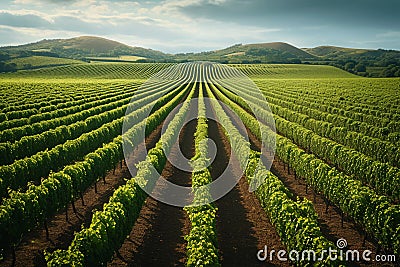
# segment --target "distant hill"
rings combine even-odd
[[[126,45],[119,42],[99,37],[84,36],[63,40],[58,40],[58,43],[63,46],[64,49],[71,49],[69,48],[81,50],[96,54],[107,53],[110,51],[116,50],[120,48],[127,49],[133,49]]]
[[[361,54],[374,50],[366,49],[346,48],[342,47],[330,46],[317,46],[319,47],[311,48],[303,48],[303,50],[313,55],[319,56],[330,57],[336,57],[339,55],[354,55]]]
[[[46,56],[60,57],[76,59],[85,59],[88,57],[107,57],[130,56],[136,56],[156,60],[165,59],[167,55],[159,51],[138,47],[133,47],[111,40],[99,37],[84,36],[68,39],[57,39],[49,40],[45,39],[38,42],[18,46],[6,47],[0,47],[0,53],[5,53],[12,57],[19,57],[35,55]]]
[[[230,47],[219,50],[197,53],[196,54],[192,53],[178,54],[174,56],[178,60],[210,60],[227,63],[300,63],[304,60],[314,60],[316,57],[303,50],[289,44],[282,42],[275,42],[271,43],[247,44],[237,44]]]
[[[287,43],[281,42],[274,42],[270,43],[266,43],[254,44],[242,45],[243,48],[247,50],[256,48],[259,49],[273,49],[289,53],[296,56],[300,58],[307,59],[314,58],[314,56],[303,50]]]
[[[181,53],[173,55],[150,49],[126,45],[119,42],[99,37],[87,36],[75,37],[77,38],[64,39],[44,40],[34,43],[16,46],[0,47],[0,72],[10,72],[20,69],[25,69],[63,65],[68,65],[78,63],[66,60],[57,60],[53,58],[61,58],[79,60],[87,62],[167,62],[210,61],[233,64],[264,63],[272,64],[283,63],[298,64],[303,63],[310,64],[331,65],[361,76],[376,77],[389,77],[400,76],[400,51],[380,49],[376,50],[347,48],[331,46],[320,46],[313,48],[298,48],[288,43],[280,42],[249,44],[238,44],[222,49],[197,53]]]
[[[329,64],[343,69],[350,72],[365,76],[374,77],[400,77],[400,51],[379,49],[375,50],[371,49],[364,49],[348,48],[332,46],[319,46],[314,48],[305,48],[304,50],[311,54],[318,56],[320,61],[325,64]]]

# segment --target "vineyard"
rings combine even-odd
[[[0,266],[297,266],[382,266],[377,263],[361,260],[350,262],[340,255],[335,261],[324,252],[333,249],[347,251],[371,251],[371,259],[378,255],[389,255],[397,258],[384,266],[397,266],[400,253],[400,80],[362,78],[329,66],[262,64],[226,66],[201,62],[181,64],[153,63],[111,63],[77,64],[24,71],[0,76],[0,198]],[[322,257],[317,260],[299,259],[280,261],[276,255],[263,261],[256,256],[265,246],[276,251],[313,251]],[[172,183],[188,188],[191,197],[181,206],[163,203],[158,197],[176,195],[169,186],[153,177],[157,174]],[[219,181],[223,176],[233,185],[224,196],[216,198],[214,187],[206,185]],[[181,169],[174,162],[180,153],[187,159],[188,170]],[[345,238],[346,246],[340,247],[336,242]]]

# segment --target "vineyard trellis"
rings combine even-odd
[[[336,79],[337,70],[331,73],[327,67],[318,68],[325,78],[299,78],[304,73],[300,66],[272,65],[234,65],[251,77],[267,101],[259,97],[259,92],[242,79],[235,79],[236,69],[222,65],[201,62],[177,65],[156,63],[136,64],[95,64],[90,66],[76,65],[41,69],[22,73],[21,77],[46,77],[52,73],[64,77],[73,77],[85,71],[88,77],[133,78],[138,80],[73,82],[25,80],[24,84],[14,81],[4,81],[1,94],[4,99],[0,103],[0,197],[0,248],[6,256],[8,250],[15,251],[28,233],[47,224],[55,216],[79,200],[89,187],[102,179],[142,142],[139,134],[143,131],[148,135],[160,126],[177,105],[182,104],[162,135],[143,161],[137,163],[137,172],[116,189],[104,204],[69,242],[67,248],[45,251],[45,258],[49,266],[73,265],[82,266],[107,264],[119,249],[139,217],[147,196],[142,187],[152,190],[155,186],[151,177],[163,170],[173,144],[179,140],[179,129],[183,128],[192,98],[197,95],[197,111],[191,179],[194,204],[212,198],[212,191],[203,186],[213,181],[208,166],[210,161],[207,141],[209,128],[206,114],[212,112],[224,125],[222,138],[227,140],[250,188],[257,185],[254,193],[287,250],[312,250],[318,253],[336,246],[321,226],[312,200],[297,198],[277,174],[273,173],[262,159],[265,156],[272,164],[273,155],[265,155],[243,136],[234,119],[226,109],[231,109],[255,137],[270,152],[287,164],[288,171],[293,173],[326,200],[327,206],[332,205],[349,218],[386,251],[400,255],[400,122],[400,106],[396,80],[373,80],[344,76]],[[186,266],[220,266],[223,262],[219,248],[217,220],[219,211],[214,202],[199,206],[188,205],[184,209],[191,224],[186,238]],[[295,263],[301,266],[340,266],[342,261],[333,261],[327,256],[317,262],[302,260]],[[140,87],[144,80],[162,69],[175,79],[165,80],[157,76],[145,87]],[[294,71],[293,77],[283,80],[285,69]],[[129,124],[128,130],[122,134],[124,122]],[[364,94],[365,88],[374,89],[372,94]],[[362,89],[347,90],[351,86],[358,86]]]

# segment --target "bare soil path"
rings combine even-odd
[[[211,166],[211,174],[214,180],[226,169],[230,177],[236,177],[241,176],[238,184],[226,195],[215,202],[218,208],[217,215],[217,222],[218,244],[220,249],[222,266],[290,266],[286,262],[278,262],[276,259],[271,262],[262,262],[257,259],[257,252],[266,246],[270,249],[280,250],[284,248],[280,241],[279,237],[255,195],[248,191],[248,185],[240,170],[238,160],[233,156],[232,166],[228,167],[229,157],[231,153],[230,145],[223,133],[222,128],[217,122],[209,119],[209,136],[216,143],[218,151],[216,158]]]
[[[184,236],[190,231],[190,222],[185,212],[182,208],[169,205],[148,197],[132,230],[129,236],[122,246],[119,251],[120,255],[116,255],[108,266],[183,266],[185,261],[186,256]],[[197,120],[192,120],[182,129],[179,139],[180,148],[185,157],[189,159],[194,156],[194,140],[193,136],[196,130]],[[191,173],[179,169],[167,161],[167,162],[161,174],[166,179],[176,184],[187,186],[191,186]],[[169,157],[173,157],[179,147],[175,146],[171,151]],[[165,188],[154,188],[163,193],[167,193]]]

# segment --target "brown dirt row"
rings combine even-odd
[[[79,199],[75,200],[74,202],[77,213],[73,213],[72,205],[70,204],[67,209],[57,214],[47,223],[49,234],[49,238],[46,237],[46,233],[44,225],[38,226],[31,232],[23,236],[20,244],[15,251],[16,257],[16,261],[14,266],[46,266],[43,252],[45,249],[50,252],[59,248],[64,249],[68,247],[72,240],[75,232],[80,231],[82,224],[89,225],[94,211],[101,210],[104,203],[108,202],[110,196],[113,194],[114,190],[125,183],[125,179],[130,178],[132,175],[123,161],[115,167],[115,171],[110,171],[105,178],[106,182],[100,181],[96,183],[97,193],[94,191],[95,184],[88,188],[83,195],[84,203]],[[154,146],[160,137],[163,122],[146,138],[144,145],[140,144],[129,159],[135,162],[142,160],[147,155],[145,148],[148,150]],[[10,251],[0,263],[1,266],[12,266],[12,256]],[[66,221],[66,212],[68,215],[68,221]]]
[[[49,238],[46,238],[46,232],[43,224],[31,232],[25,235],[16,250],[16,259],[15,266],[19,266],[23,267],[30,266],[46,266],[43,250],[52,251],[59,248],[64,249],[68,247],[72,240],[75,232],[80,231],[82,224],[89,225],[91,221],[92,215],[95,210],[101,210],[104,203],[106,203],[116,188],[126,183],[124,179],[131,177],[131,174],[125,164],[118,164],[114,171],[110,171],[105,178],[105,183],[101,180],[97,182],[97,194],[93,185],[87,189],[83,195],[84,206],[80,198],[74,201],[77,212],[75,215],[71,204],[67,207],[68,221],[66,221],[66,212],[65,210],[55,215],[48,223]],[[159,138],[161,130],[161,125],[151,133],[146,139],[146,146],[149,148],[153,147]],[[0,262],[0,266],[12,266],[12,256],[10,252],[6,257],[4,261]],[[137,149],[136,149],[132,158],[145,154]]]
[[[107,266],[183,266],[186,258],[186,242],[183,237],[190,232],[190,222],[185,211],[182,208],[169,205],[161,202],[151,197],[148,197],[132,230],[125,242],[119,250],[119,254],[114,255],[113,259]],[[194,140],[193,136],[196,129],[197,121],[192,119],[180,132],[179,145],[184,156],[189,159],[194,155]],[[167,161],[167,162],[161,174],[166,179],[176,184],[187,186],[191,186],[191,173],[179,169]],[[167,189],[159,187],[154,189],[154,193],[168,194]],[[177,152],[178,146],[174,146],[171,151],[169,157],[173,157]]]
[[[216,143],[218,151],[217,156],[211,166],[211,175],[215,180],[225,169],[231,177],[241,176],[238,184],[226,195],[215,202],[218,208],[217,215],[217,232],[222,266],[289,266],[287,262],[279,262],[276,258],[271,262],[262,262],[257,259],[257,252],[266,246],[270,249],[280,250],[284,248],[279,237],[260,204],[255,195],[248,191],[248,185],[239,166],[238,160],[233,155],[232,164],[228,166],[231,152],[230,145],[222,130],[222,126],[213,120],[209,120],[209,136]]]
[[[272,173],[278,177],[293,194],[295,199],[298,197],[307,199],[313,202],[314,208],[318,216],[318,220],[323,234],[326,238],[336,244],[337,240],[342,238],[346,239],[348,244],[347,249],[356,249],[360,251],[369,250],[376,252],[377,250],[377,243],[369,238],[365,238],[365,234],[361,227],[356,224],[352,219],[345,216],[343,219],[343,227],[342,224],[342,218],[340,210],[336,207],[332,206],[327,207],[324,197],[314,192],[311,187],[307,187],[307,191],[305,181],[297,177],[295,177],[293,169],[289,168],[289,172],[287,165],[276,156],[272,159],[269,155],[266,155],[269,160],[274,160],[271,169]],[[261,146],[260,141],[248,130],[251,142],[255,144],[259,150]],[[348,263],[348,266],[375,266],[373,263],[359,262]],[[382,266],[380,263],[376,266]]]
[[[295,200],[297,197],[306,198],[313,201],[313,205],[318,215],[319,222],[323,235],[329,240],[336,244],[337,240],[341,238],[345,238],[348,244],[347,249],[363,251],[367,249],[377,253],[378,247],[376,241],[366,237],[363,229],[352,220],[352,219],[345,216],[342,224],[342,218],[340,210],[336,207],[332,206],[327,207],[326,203],[323,196],[316,194],[309,186],[306,191],[306,182],[294,176],[294,171],[290,168],[289,173],[287,169],[287,165],[276,156],[274,158],[269,155],[265,155],[269,161],[273,161],[271,168],[272,173],[278,177],[293,194]],[[251,144],[251,148],[260,151],[261,143],[253,133],[246,127],[246,131],[239,129],[242,134],[247,133]],[[349,266],[382,266],[382,264],[362,262],[354,262],[346,264]],[[235,121],[235,117],[231,117],[235,125],[239,125]],[[224,109],[228,114],[232,111]],[[387,264],[384,266],[392,266],[391,264]],[[382,251],[379,253],[386,253]]]

